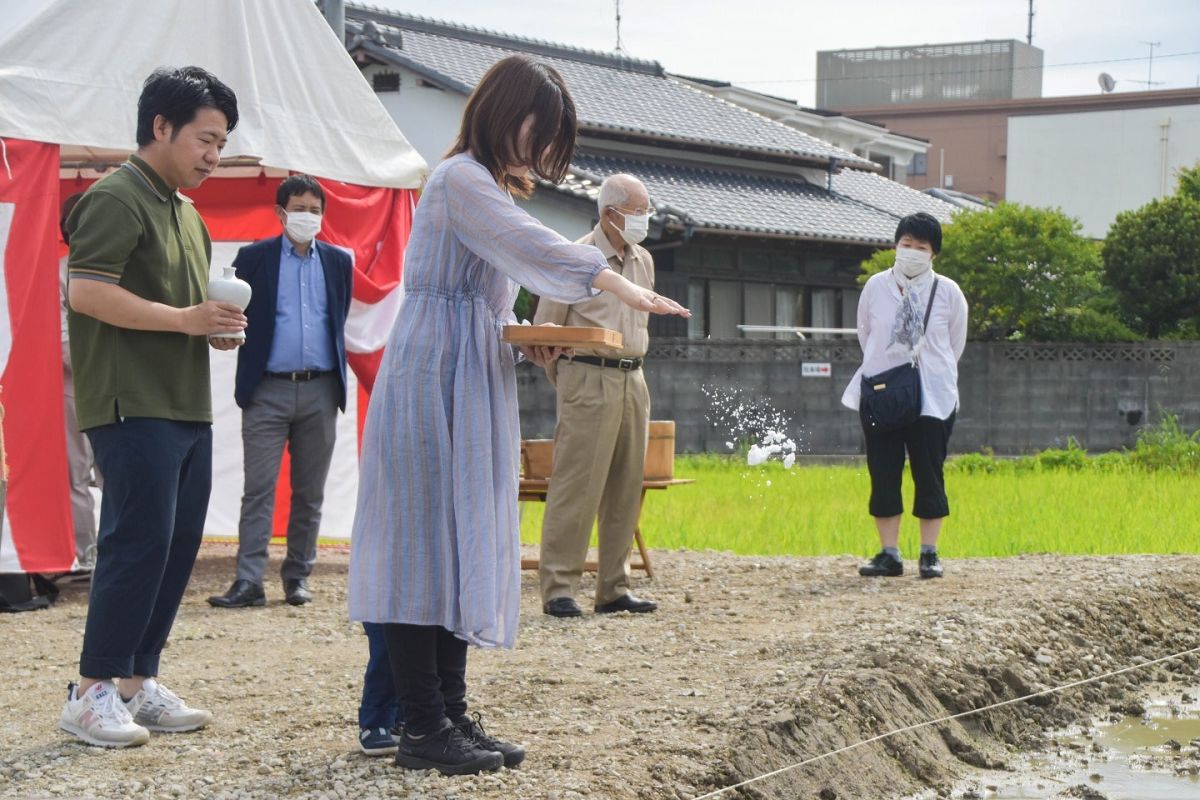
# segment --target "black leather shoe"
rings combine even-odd
[[[920,554],[919,565],[919,575],[921,579],[942,578],[944,573],[937,552],[926,552]]]
[[[524,760],[526,754],[524,748],[517,745],[499,740],[487,735],[482,726],[480,714],[476,713],[469,717],[465,716],[454,722],[455,726],[469,739],[484,750],[499,752],[503,757],[503,766],[512,770]]]
[[[613,601],[595,606],[595,612],[599,614],[615,613],[623,611],[633,613],[647,613],[657,611],[658,605],[653,601],[641,599],[631,594],[625,594]]]
[[[567,597],[559,597],[551,600],[543,606],[544,613],[551,616],[562,618],[578,617],[582,615],[582,610],[573,598]]]
[[[860,576],[869,577],[897,577],[903,575],[903,562],[881,550],[869,563],[860,566],[859,571]]]
[[[222,595],[211,596],[206,600],[212,607],[231,608],[236,608],[264,606],[266,601],[263,587],[248,580],[238,579],[232,585],[228,591]]]
[[[296,606],[307,604],[313,600],[313,596],[307,586],[307,579],[301,578],[301,579],[284,580],[285,598],[286,602],[291,605]]]
[[[437,731],[419,738],[412,737],[407,730],[400,738],[394,762],[399,766],[417,770],[435,769],[443,775],[466,775],[499,769],[504,763],[504,756],[499,752],[485,749],[464,734],[460,729],[448,720],[444,720],[444,726]]]

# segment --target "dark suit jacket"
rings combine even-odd
[[[239,407],[246,408],[265,372],[273,341],[277,303],[282,240],[282,236],[246,245],[240,249],[233,263],[238,277],[252,286],[252,298],[245,312],[248,320],[245,344],[239,348],[235,387],[235,399]],[[328,302],[329,334],[333,339],[338,366],[337,371],[341,386],[340,410],[345,410],[347,385],[344,330],[351,299],[353,272],[351,257],[344,251],[318,240],[314,240],[324,273]]]

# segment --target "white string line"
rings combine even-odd
[[[807,765],[878,741],[899,734],[981,713],[1041,696],[1063,691],[1171,660],[1178,659],[1190,654],[1200,653],[1200,646],[1188,650],[1071,683],[982,707],[912,725],[881,734],[805,760],[693,798],[693,800],[707,800]]]

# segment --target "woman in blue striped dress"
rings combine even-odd
[[[401,766],[461,775],[518,764],[525,754],[521,748],[489,737],[465,712],[467,645],[513,647],[519,612],[520,568],[517,504],[519,433],[513,349],[500,341],[501,326],[514,322],[512,308],[519,285],[561,302],[577,302],[606,290],[641,311],[687,315],[675,302],[637,286],[607,268],[605,257],[593,246],[573,244],[515,206],[511,194],[527,195],[532,188],[531,173],[556,183],[565,175],[575,146],[576,120],[573,102],[558,72],[525,56],[512,56],[494,64],[468,100],[458,140],[448,157],[431,174],[415,214],[405,260],[404,297],[373,391],[362,444],[358,501],[352,535],[349,600],[352,619],[383,624],[399,697],[405,708],[405,729],[395,759]],[[560,354],[556,349],[522,349],[525,357],[540,365]]]

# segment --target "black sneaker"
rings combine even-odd
[[[419,738],[414,738],[407,731],[401,736],[394,762],[400,766],[416,770],[435,769],[443,775],[466,775],[499,769],[504,763],[504,756],[499,752],[485,749],[464,734],[460,728],[446,720],[440,730]]]
[[[476,713],[471,717],[462,717],[454,723],[463,734],[483,749],[498,752],[503,756],[503,763],[506,768],[515,768],[525,759],[525,750],[520,746],[499,740],[487,735],[482,726],[480,714]]]
[[[903,562],[895,558],[886,552],[881,551],[866,564],[859,567],[859,576],[872,577],[897,577],[903,575]]]
[[[921,579],[939,578],[943,577],[943,568],[940,562],[937,552],[925,552],[921,553],[919,561],[919,575]]]

